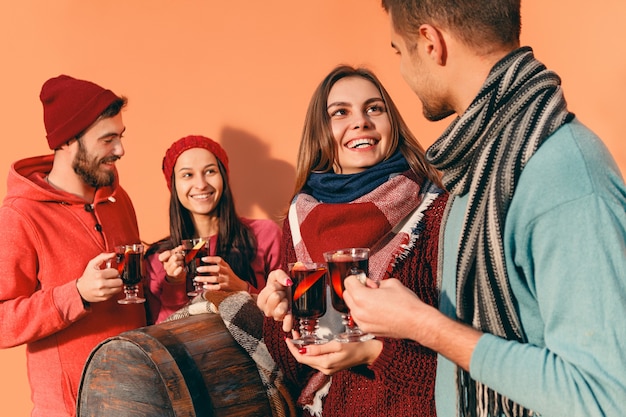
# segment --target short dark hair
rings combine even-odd
[[[109,118],[115,116],[126,106],[128,101],[126,97],[123,96],[118,99],[114,101],[101,113],[100,117],[105,118]]]
[[[518,45],[521,31],[521,0],[382,0],[382,6],[390,15],[395,30],[404,37],[409,37],[417,32],[421,24],[428,24],[437,25],[452,32],[466,44],[480,52],[490,51],[494,46],[507,46]]]

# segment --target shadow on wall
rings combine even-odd
[[[295,168],[285,161],[270,158],[269,146],[250,133],[235,128],[225,127],[219,139],[228,155],[230,168],[230,183],[236,199],[235,203],[239,214],[245,217],[251,217],[256,210],[262,210],[266,216],[281,225],[288,208],[294,184]]]

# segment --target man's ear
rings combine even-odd
[[[429,24],[422,24],[419,29],[419,33],[423,40],[422,44],[427,56],[431,58],[432,61],[438,65],[445,65],[447,58],[447,48],[446,41],[441,31],[437,28]]]

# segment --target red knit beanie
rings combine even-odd
[[[40,99],[43,105],[45,126],[50,149],[54,150],[66,143],[93,124],[105,109],[116,100],[121,99],[112,92],[88,81],[76,79],[66,75],[61,75],[48,80],[43,84],[40,95]]]
[[[225,169],[227,174],[229,174],[228,157],[224,149],[216,142],[204,136],[191,135],[182,138],[173,143],[166,153],[163,159],[162,168],[169,189],[171,192],[171,182],[174,166],[179,156],[185,151],[194,148],[202,148],[206,149],[210,152],[221,162]]]

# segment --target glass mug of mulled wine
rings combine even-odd
[[[115,254],[114,265],[111,264],[114,262],[108,262],[107,266],[116,268],[120,277],[123,281],[124,287],[125,298],[117,300],[121,304],[133,304],[146,302],[145,298],[138,297],[138,284],[143,280],[142,267],[144,248],[143,244],[129,244],[127,245],[120,245],[115,247]]]
[[[210,247],[209,238],[195,238],[191,239],[186,239],[181,242],[184,255],[184,261],[187,272],[187,276],[193,280],[194,289],[186,294],[189,296],[194,297],[203,293],[204,289],[203,287],[204,283],[194,280],[194,277],[199,276],[205,276],[210,274],[197,272],[197,268],[201,266],[210,265],[201,260],[204,257],[209,256]]]
[[[294,319],[298,322],[300,338],[292,340],[294,344],[301,346],[315,344],[322,344],[328,342],[329,340],[321,338],[316,334],[319,327],[319,318],[326,313],[326,300],[327,268],[324,263],[307,263],[297,262],[288,264],[290,278],[294,284],[291,287],[291,308]]]
[[[347,276],[354,275],[363,277],[368,276],[369,254],[370,250],[367,248],[345,248],[336,250],[325,252],[324,257],[327,263],[330,280],[331,294],[331,301],[334,309],[342,314],[342,321],[345,326],[345,331],[335,336],[335,340],[342,342],[360,342],[372,339],[374,335],[362,331],[353,320],[343,298],[343,293],[345,289],[344,280]]]

